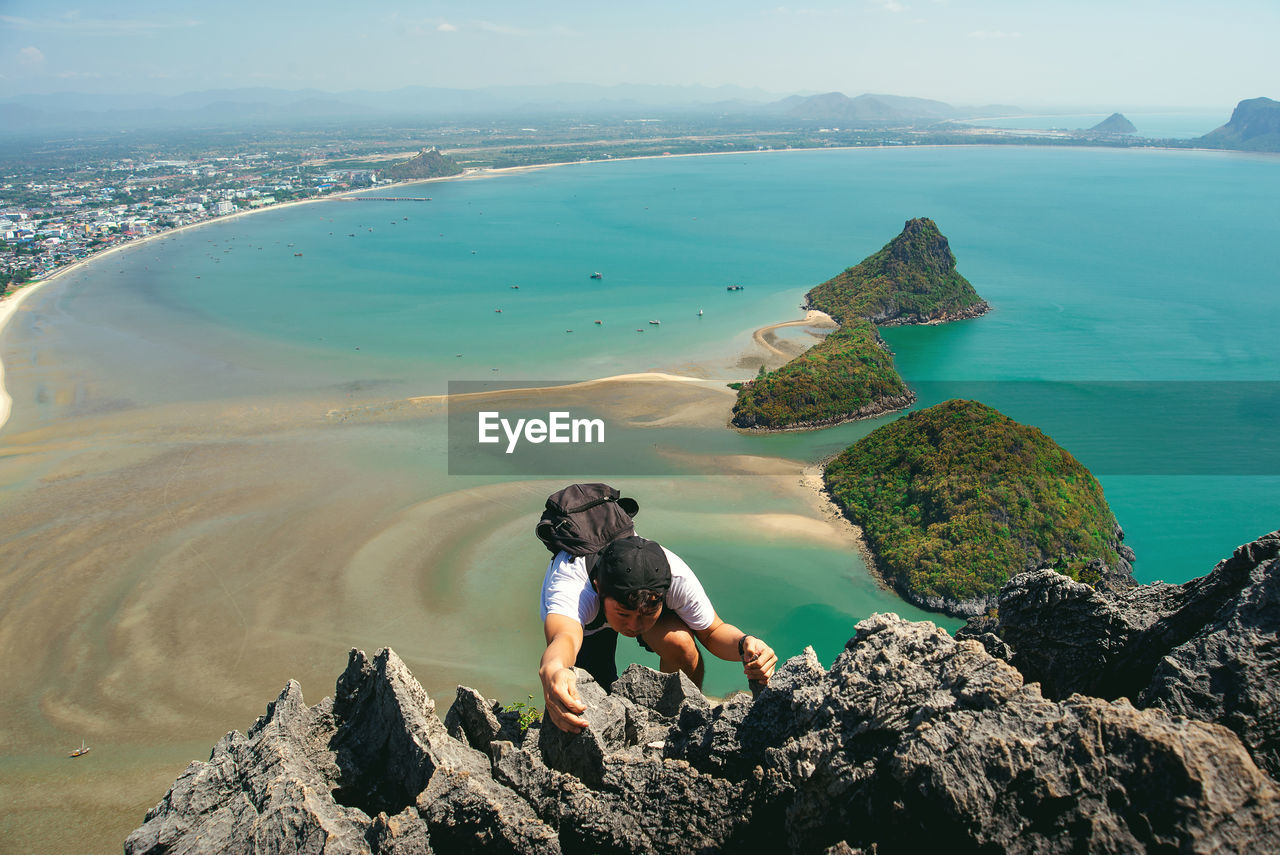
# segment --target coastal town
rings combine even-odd
[[[106,249],[172,229],[258,208],[392,183],[393,179],[381,178],[376,168],[325,168],[323,164],[300,162],[296,154],[253,152],[184,159],[149,159],[126,156],[90,166],[45,167],[38,176],[4,175],[0,179],[0,293],[6,293]]]
[[[774,120],[725,125],[723,120],[682,118],[640,125],[628,120],[548,120],[537,129],[506,121],[409,127],[285,127],[193,132],[137,129],[89,139],[0,139],[0,295],[114,246],[176,228],[267,206],[464,172],[622,158],[850,147],[920,145],[1070,145],[1133,146],[1150,142],[1135,136],[1002,130],[933,123],[839,127]],[[447,154],[422,138],[438,141]],[[1188,143],[1163,139],[1164,146]]]

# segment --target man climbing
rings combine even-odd
[[[695,575],[683,560],[654,541],[629,534],[609,541],[598,553],[575,556],[561,549],[550,561],[542,588],[541,609],[547,646],[539,668],[547,713],[559,729],[577,734],[589,723],[579,715],[587,709],[577,694],[574,665],[588,671],[607,690],[617,677],[615,650],[618,635],[637,638],[642,647],[659,655],[661,672],[683,671],[700,689],[705,668],[698,642],[719,659],[742,662],[748,680],[762,686],[772,674],[778,657],[765,642],[720,619]],[[578,487],[605,487],[601,485],[574,485]]]

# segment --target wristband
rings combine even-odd
[[[740,639],[738,643],[738,650],[740,659],[745,659],[745,641],[750,637],[748,634],[744,634]]]

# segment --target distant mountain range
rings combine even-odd
[[[843,127],[1018,114],[1019,108],[1004,106],[966,108],[922,98],[866,94],[851,98],[837,92],[809,96],[795,95],[783,98],[763,90],[732,86],[713,87],[693,86],[561,84],[457,89],[410,86],[388,91],[352,90],[335,93],[312,89],[292,90],[257,88],[211,90],[174,95],[57,93],[45,95],[18,95],[0,99],[0,126],[11,132],[178,126],[289,121],[316,121],[388,117],[542,116],[562,114],[649,115],[759,116],[800,123],[832,124]]]
[[[983,118],[1022,114],[1023,110],[1017,107],[1005,105],[989,105],[978,107],[958,107],[939,101],[921,98],[879,94],[865,94],[850,98],[839,91],[806,97],[794,96],[777,102],[769,106],[795,120],[851,126],[909,121]]]

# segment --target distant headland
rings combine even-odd
[[[1197,142],[1210,147],[1265,152],[1280,152],[1280,102],[1264,97],[1240,101],[1226,124],[1199,138]]]

